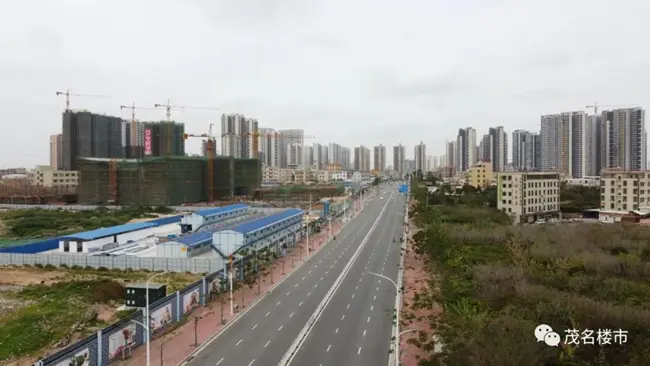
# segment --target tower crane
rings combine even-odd
[[[72,96],[79,97],[83,97],[104,98],[112,98],[109,96],[103,95],[85,94],[71,93],[70,89],[66,89],[66,91],[65,92],[57,91],[56,96],[65,95],[66,99],[66,105],[65,110],[68,111],[70,110],[70,97]]]
[[[118,168],[117,159],[111,158],[109,165],[109,185],[113,203],[117,205],[118,199]],[[135,101],[131,106],[120,105],[120,110],[127,109],[131,109],[131,121],[133,125],[136,121],[135,114],[135,109],[156,109],[151,107],[142,107],[136,106]]]
[[[595,116],[596,115],[597,115],[600,107],[619,108],[625,108],[621,105],[600,105],[597,101],[592,105],[587,105],[586,108],[593,108]]]
[[[208,160],[207,161],[207,168],[208,182],[207,186],[208,190],[208,201],[212,203],[215,199],[214,194],[214,162],[216,146],[216,140],[213,136],[212,131],[213,123],[210,123],[208,133],[198,134],[189,134],[187,133],[183,134],[183,140],[186,140],[191,137],[194,138],[202,138],[206,139],[206,147]]]
[[[193,107],[172,105],[169,98],[166,104],[154,104],[154,108],[165,108],[166,112],[166,119],[168,123],[167,128],[166,154],[170,156],[171,142],[172,127],[171,120],[171,113],[172,109],[181,111],[184,110],[208,110],[219,111],[219,108],[209,107]]]

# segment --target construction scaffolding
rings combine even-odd
[[[207,202],[209,197],[208,170],[208,158],[201,157],[167,156],[150,158],[142,160],[134,159],[119,159],[115,161],[116,176],[112,178],[118,187],[115,202],[111,186],[111,159],[89,158],[79,159],[79,202],[85,204],[105,204],[163,206]],[[214,189],[213,197],[217,200],[234,200],[234,196],[240,196],[249,194],[261,186],[261,167],[258,159],[249,159],[241,160],[228,157],[217,157],[213,159]]]

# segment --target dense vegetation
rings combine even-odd
[[[560,190],[561,211],[565,213],[578,213],[586,209],[596,209],[600,208],[600,187],[571,186],[567,186],[563,184]]]
[[[411,210],[411,216],[422,230],[413,236],[416,251],[427,258],[431,272],[431,287],[436,292],[419,294],[415,306],[428,308],[436,301],[445,309],[438,318],[431,320],[444,345],[442,353],[432,354],[422,365],[480,366],[505,365],[650,365],[650,293],[650,228],[592,224],[559,224],[511,226],[507,217],[493,208],[460,202],[442,206],[429,203],[425,189],[415,181],[411,187],[416,204]],[[593,338],[599,329],[624,330],[629,332],[626,344],[599,345],[598,341],[593,345],[567,343],[566,333],[567,329],[594,330]],[[548,324],[560,335],[562,342],[559,347],[550,347],[534,338],[534,329],[540,324]],[[434,345],[425,336],[414,342],[431,353]]]
[[[44,238],[63,235],[76,232],[123,224],[133,219],[142,218],[157,218],[153,213],[164,214],[172,212],[168,207],[127,207],[119,210],[109,210],[105,208],[100,208],[95,210],[79,211],[32,209],[28,210],[16,210],[0,213],[0,219],[4,227],[3,238]]]

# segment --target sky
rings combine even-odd
[[[111,98],[71,97],[71,108],[130,118],[130,111],[118,108],[125,103],[148,107],[170,100],[175,105],[217,108],[221,111],[172,111],[172,118],[185,123],[187,133],[206,133],[210,123],[218,123],[221,113],[239,113],[258,119],[261,128],[303,128],[312,142],[336,142],[349,147],[387,145],[387,164],[392,164],[392,145],[405,144],[408,159],[413,156],[413,146],[421,141],[427,145],[427,155],[443,155],[445,141],[455,139],[459,128],[474,127],[480,137],[489,127],[504,126],[510,138],[513,129],[539,130],[540,115],[579,110],[596,101],[603,105],[647,107],[650,96],[650,53],[648,46],[650,2],[646,0],[543,0],[417,0],[130,0],[20,0],[5,6],[0,14],[0,107],[3,113],[4,138],[0,145],[0,167],[49,165],[49,135],[61,132],[61,115],[66,101],[56,91],[103,95]],[[164,110],[137,110],[137,118],[144,120],[165,119]],[[199,153],[200,141],[189,142],[188,153]]]

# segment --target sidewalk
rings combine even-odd
[[[199,346],[224,327],[221,323],[222,314],[226,325],[240,314],[230,315],[229,300],[228,293],[224,293],[215,300],[196,310],[190,315],[188,321],[173,330],[158,336],[151,341],[151,365],[176,366],[192,353],[195,349],[195,336]],[[261,271],[268,274],[261,277],[259,288],[262,297],[279,281],[288,275],[306,259],[306,240],[304,237],[295,247],[287,249],[287,255],[276,259],[271,268]],[[234,303],[240,305],[240,312],[247,306],[260,297],[258,293],[258,286],[257,282],[251,287],[245,285],[241,286],[239,290],[233,293]],[[133,350],[130,359],[117,361],[114,364],[126,366],[140,366],[146,364],[146,348],[144,344]],[[327,225],[321,232],[310,236],[309,245],[313,254],[319,251],[326,242],[329,229]],[[332,222],[332,232],[337,235],[342,227],[342,222]],[[243,307],[242,304],[242,290],[243,292]]]

